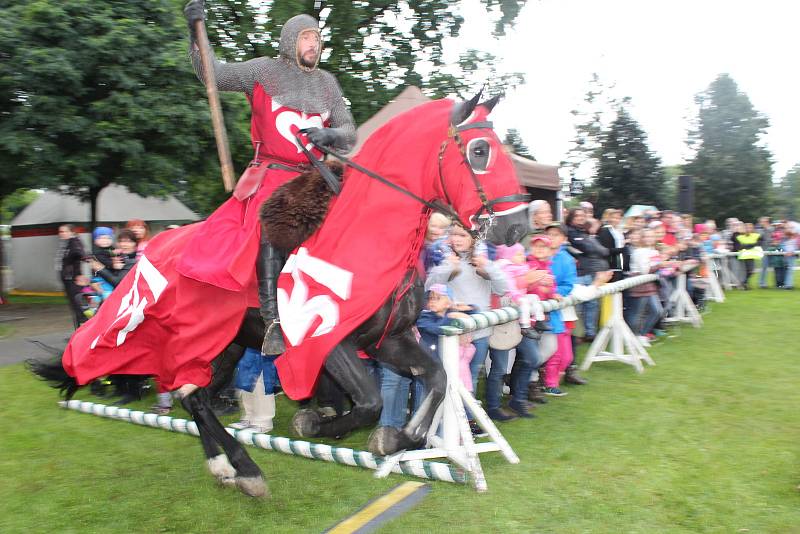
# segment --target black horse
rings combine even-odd
[[[408,158],[418,163],[416,182],[422,177],[425,190],[415,190],[397,176],[391,184],[381,176],[381,168],[365,169],[351,162],[347,172],[362,172],[419,201],[420,209],[428,213],[438,208],[470,222],[476,232],[495,244],[512,244],[521,238],[527,227],[527,214],[513,166],[486,117],[498,99],[479,104],[477,97],[465,102],[436,101],[408,111],[402,124],[412,123],[414,130],[391,140],[391,150],[383,149],[385,159]],[[402,430],[383,428],[371,435],[369,449],[380,455],[423,446],[435,413],[445,394],[446,379],[442,366],[417,344],[412,328],[424,302],[423,284],[413,267],[398,284],[397,289],[374,314],[333,349],[326,359],[317,389],[337,388],[345,393],[352,404],[350,411],[334,416],[325,416],[313,409],[301,409],[293,419],[293,429],[301,436],[340,437],[357,428],[375,425],[382,407],[380,392],[356,352],[360,349],[379,362],[389,364],[402,374],[421,379],[427,392],[418,411]],[[195,420],[210,471],[223,485],[235,485],[247,495],[264,496],[267,490],[261,471],[245,450],[225,429],[211,410],[209,398],[226,384],[245,347],[261,348],[265,327],[256,309],[249,309],[232,344],[215,361],[212,382],[205,387],[187,384],[178,389],[182,404]],[[280,225],[286,223],[297,191],[317,191],[320,205],[313,209],[322,215],[315,218],[303,213],[302,228],[283,241],[282,247],[289,250],[300,244],[322,221],[327,203],[325,182],[318,172],[308,172],[291,181],[276,192],[262,210],[266,232],[272,242],[277,241]],[[31,370],[71,397],[78,387],[74,379],[66,374],[59,361],[50,363],[30,361]],[[434,197],[423,198],[431,191],[436,192]],[[473,212],[470,207],[476,205],[481,207]]]

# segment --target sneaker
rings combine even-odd
[[[500,422],[504,422],[512,420],[516,418],[516,415],[510,415],[505,412],[501,409],[492,409],[487,411],[488,415],[492,420]]]
[[[645,336],[637,336],[638,341],[645,347],[650,347],[651,345],[650,340]]]
[[[556,387],[546,387],[544,390],[545,395],[559,397],[565,396],[569,393],[563,391]]]
[[[526,418],[531,418],[535,417],[533,413],[529,413],[527,403],[522,402],[518,403],[513,400],[508,403],[508,408],[518,415],[519,417]]]
[[[244,430],[250,427],[250,421],[248,420],[243,419],[239,421],[234,423],[229,424],[228,427],[232,428],[236,430]]]
[[[272,431],[272,427],[269,427],[257,425],[251,425],[247,428],[255,433],[269,433]]]
[[[489,435],[473,420],[470,420],[469,423],[470,429],[473,437],[476,438],[485,437]]]

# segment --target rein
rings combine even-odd
[[[518,201],[524,202],[529,200],[529,195],[523,194],[508,195],[489,200],[480,181],[471,166],[468,159],[465,146],[459,132],[471,129],[493,129],[492,121],[482,121],[459,126],[451,125],[448,131],[448,138],[442,143],[438,157],[438,171],[441,188],[448,205],[429,201],[394,183],[348,158],[312,142],[316,148],[322,152],[339,160],[344,164],[353,168],[395,190],[411,198],[432,210],[440,212],[457,221],[461,220],[454,208],[445,185],[442,165],[446,149],[451,139],[455,141],[463,162],[467,168],[481,202],[481,208],[472,216],[477,219],[485,210],[488,219],[486,224],[480,225],[480,230],[473,231],[464,226],[475,238],[484,239],[493,223],[495,216],[493,206],[499,203]],[[299,138],[301,134],[307,133],[307,129],[297,131],[295,136],[301,149],[314,167],[324,178],[336,195],[340,192],[341,186],[338,180],[329,169],[308,150]]]
[[[346,157],[314,143],[315,147],[322,152],[339,160],[344,164],[353,168],[375,180],[413,199],[423,205],[435,211],[441,212],[452,218],[459,219],[459,217],[451,207],[435,202],[428,201],[408,190],[390,181],[371,170],[366,168]],[[308,150],[300,142],[299,135],[306,132],[306,130],[299,130],[296,135],[300,144],[302,150],[309,159],[316,170],[321,173],[330,186],[331,181],[327,176],[333,176],[330,170]],[[338,180],[334,177],[336,184],[336,188],[332,188],[335,194],[339,193],[341,189]]]

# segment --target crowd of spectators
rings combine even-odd
[[[437,345],[442,327],[467,314],[515,304],[520,311],[520,324],[476,331],[460,337],[461,380],[482,402],[490,418],[500,422],[533,416],[532,409],[552,397],[565,397],[564,384],[584,385],[587,381],[577,373],[574,356],[577,345],[592,342],[601,326],[603,300],[591,299],[576,307],[543,314],[536,301],[559,298],[638,274],[658,274],[658,281],[638,285],[623,293],[623,316],[631,329],[646,347],[665,334],[665,320],[670,314],[671,294],[678,289],[677,278],[686,275],[686,288],[699,311],[704,311],[707,270],[725,266],[735,273],[737,287],[750,290],[750,280],[761,259],[758,285],[767,288],[769,268],[774,270],[775,288],[793,289],[793,269],[798,243],[797,224],[760,218],[756,225],[729,218],[721,232],[711,220],[696,224],[690,215],[652,210],[624,215],[621,209],[606,209],[599,220],[587,201],[561,214],[565,223],[555,222],[549,203],[539,200],[530,203],[530,231],[521,244],[507,247],[476,241],[470,232],[438,212],[431,217],[420,263],[426,274],[426,307],[417,322],[419,344],[435,359],[440,357]],[[116,234],[105,226],[94,229],[92,254],[85,254],[70,225],[60,227],[61,244],[57,265],[78,325],[87,320],[134,265],[151,237],[146,224],[136,219]],[[252,349],[241,359],[235,382],[243,412],[236,428],[251,428],[263,432],[271,430],[275,413],[274,393],[280,384],[271,359]],[[364,359],[380,387],[383,403],[380,425],[402,428],[426,394],[423,383],[386,365]],[[155,410],[165,414],[172,405],[168,392],[160,392]],[[81,274],[81,261],[90,265],[93,277]],[[475,436],[484,431],[473,421],[469,421]],[[139,386],[143,377],[133,377]]]

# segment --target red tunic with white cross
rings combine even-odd
[[[198,230],[185,251],[178,265],[178,271],[183,275],[195,280],[233,291],[239,291],[253,283],[260,235],[258,216],[259,207],[272,193],[276,188],[295,177],[295,172],[278,169],[268,169],[256,193],[242,201],[233,196],[210,215]],[[290,165],[307,164],[308,160],[294,137],[298,130],[314,127],[322,128],[329,125],[327,114],[309,114],[284,106],[266,93],[261,85],[256,82],[250,100],[252,111],[251,134],[254,150],[260,141],[259,158],[267,164],[271,161]],[[318,158],[322,154],[309,143],[306,147]]]

